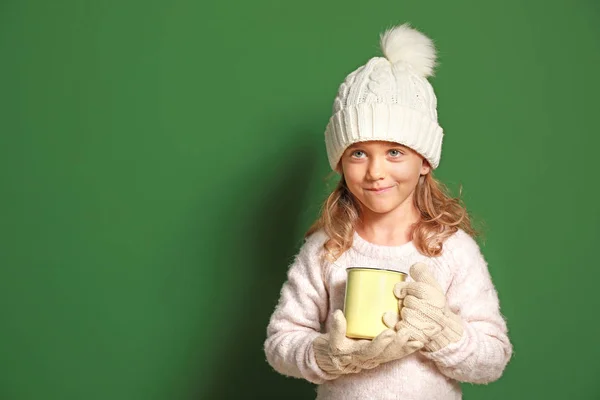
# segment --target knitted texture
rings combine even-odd
[[[371,140],[391,141],[410,147],[428,160],[434,170],[440,162],[443,131],[437,121],[437,100],[432,87],[426,77],[432,76],[436,58],[436,52],[431,39],[412,28],[407,23],[387,30],[381,35],[380,44],[384,57],[373,57],[364,65],[351,72],[340,86],[333,105],[333,112],[325,131],[325,139],[328,158],[331,168],[335,170],[344,150],[353,143]]]
[[[319,335],[313,342],[313,348],[316,361],[320,368],[333,375],[356,373],[362,370],[375,368],[381,363],[377,358],[392,341],[395,333],[391,330],[386,330],[372,340],[355,340],[346,337],[346,321],[342,311],[338,310],[332,315],[333,321],[331,330],[326,334]]]
[[[337,309],[332,316],[333,320],[331,331],[326,334],[319,335],[312,343],[316,361],[320,368],[332,375],[339,375],[355,373],[374,368],[384,363],[402,358],[422,348],[424,343],[412,340],[410,332],[405,330],[394,331],[390,329],[384,331],[372,340],[357,340],[346,337],[346,321],[342,311]]]
[[[437,257],[427,257],[418,252],[413,243],[397,246],[383,246],[370,243],[355,233],[352,247],[333,264],[320,259],[327,236],[321,229],[308,237],[290,267],[277,305],[269,321],[264,347],[267,360],[274,369],[284,375],[305,379],[318,385],[317,399],[328,400],[376,399],[447,400],[462,399],[459,382],[484,383],[498,380],[512,354],[512,346],[507,335],[507,328],[500,311],[497,293],[492,283],[487,266],[476,242],[461,229],[445,241],[442,254]],[[427,264],[429,272],[443,292],[447,306],[460,318],[464,330],[458,341],[451,342],[437,351],[418,350],[411,354],[356,373],[343,375],[328,373],[317,364],[313,340],[332,331],[334,310],[343,309],[347,268],[355,265],[376,266],[408,273],[410,266],[419,262]],[[415,282],[410,275],[405,282]]]
[[[412,338],[410,332],[404,329],[400,329],[393,333],[393,339],[391,342],[374,360],[379,365],[398,360],[403,358],[423,348],[424,344],[421,342]]]
[[[399,306],[401,310],[401,320],[396,324],[395,329],[408,331],[413,339],[424,343],[424,349],[428,351],[438,351],[450,344],[459,341],[463,333],[462,321],[458,315],[451,311],[447,304],[443,290],[428,271],[427,265],[423,263],[417,263],[410,268],[409,273],[415,282],[401,282],[395,285],[394,293],[399,299]],[[384,321],[389,325],[390,314],[386,314]],[[389,313],[397,317],[397,313]]]

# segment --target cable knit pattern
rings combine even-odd
[[[408,146],[426,158],[433,169],[437,168],[440,162],[443,137],[443,128],[438,124],[437,100],[433,87],[427,78],[432,75],[436,61],[436,51],[432,40],[406,23],[389,29],[380,36],[380,45],[384,57],[371,57],[366,63],[348,74],[339,88],[333,103],[332,114],[325,130],[325,141],[328,159],[332,169],[336,170],[339,161],[345,149],[353,143],[371,140],[379,140],[395,142]]]
[[[305,379],[318,385],[317,400],[457,400],[463,398],[458,382],[487,383],[499,379],[512,354],[512,346],[507,335],[506,323],[500,312],[498,298],[485,261],[476,242],[465,231],[460,230],[445,242],[442,256],[432,258],[420,254],[411,242],[397,247],[371,244],[355,233],[353,246],[334,263],[318,261],[326,236],[323,231],[316,232],[307,239],[289,269],[278,304],[269,322],[265,344],[265,354],[270,365],[281,374]],[[343,309],[347,267],[358,265],[382,267],[408,273],[410,266],[417,262],[423,262],[429,266],[430,272],[443,289],[450,309],[461,318],[464,329],[461,339],[435,352],[420,351],[405,357],[356,374],[340,376],[328,374],[319,368],[316,362],[312,342],[324,327],[325,332],[330,329],[333,311]]]

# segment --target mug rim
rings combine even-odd
[[[352,267],[347,267],[346,270],[351,270],[355,269],[356,270],[361,269],[370,270],[385,271],[392,272],[408,276],[408,274],[404,272],[399,271],[385,268],[374,267],[362,266],[354,266]]]

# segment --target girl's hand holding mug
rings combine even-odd
[[[387,326],[393,326],[398,331],[408,331],[412,339],[423,342],[425,350],[431,352],[439,350],[451,343],[459,341],[463,333],[463,326],[461,318],[449,309],[442,288],[429,272],[426,264],[416,263],[410,269],[410,275],[415,282],[402,282],[395,284],[394,293],[399,300],[400,318],[398,322],[398,315],[393,313],[386,313],[384,320]]]
[[[330,332],[318,336],[313,342],[313,347],[316,361],[320,368],[329,374],[338,375],[357,373],[363,370],[373,369],[383,363],[404,357],[423,347],[423,343],[411,339],[408,331],[397,332],[391,329],[386,329],[372,340],[364,339],[353,339],[346,337],[346,320],[341,310],[336,310],[333,315],[333,322]]]

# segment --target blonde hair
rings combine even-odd
[[[433,257],[441,254],[444,241],[460,228],[473,237],[479,234],[472,225],[471,219],[460,197],[453,198],[444,184],[434,178],[431,172],[420,178],[413,197],[415,206],[421,215],[419,221],[412,226],[411,233],[413,242],[418,251],[424,255]],[[337,186],[327,198],[322,206],[320,216],[312,225],[305,234],[306,238],[322,227],[329,238],[323,245],[325,258],[333,262],[351,247],[356,224],[360,219],[361,208],[359,202],[349,190],[346,184],[344,175],[342,174]]]

